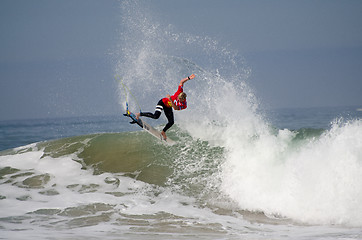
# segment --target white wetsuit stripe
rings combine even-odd
[[[162,112],[163,108],[161,105],[157,105],[155,111],[159,111]]]

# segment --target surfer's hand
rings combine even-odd
[[[184,83],[187,82],[187,81],[192,79],[196,77],[194,76],[196,75],[192,74],[191,75],[181,80],[179,85],[183,87]]]
[[[166,98],[171,99],[171,97],[168,93],[166,96]]]

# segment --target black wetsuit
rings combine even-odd
[[[162,112],[163,109],[168,120],[168,122],[164,128],[163,129],[164,133],[165,132],[174,124],[174,117],[172,107],[166,107],[164,103],[161,98],[161,100],[158,103],[155,110],[155,113],[147,112],[142,112],[141,111],[140,116],[150,117],[148,118],[158,119],[160,116]]]

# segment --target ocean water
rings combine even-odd
[[[214,123],[208,125],[206,132],[194,130],[203,125],[184,127],[191,122],[177,124],[170,129],[169,136],[178,142],[175,146],[168,146],[136,126],[129,124],[124,116],[31,120],[20,120],[12,123],[0,122],[1,135],[0,170],[0,225],[2,239],[216,239],[362,239],[362,225],[361,204],[362,196],[362,113],[355,107],[284,109],[274,110],[267,113],[270,120],[268,127],[258,134],[248,135],[236,127],[229,131],[227,126]]]
[[[119,92],[120,115],[114,116],[7,121],[0,122],[0,238],[5,239],[362,239],[362,135],[361,106],[318,108],[265,110],[252,86],[251,70],[240,55],[208,37],[177,32],[171,25],[163,25],[137,1],[122,1],[120,9],[122,18],[119,44],[112,50],[113,74],[123,81],[133,94],[126,94],[121,84],[115,90]],[[132,111],[138,111],[138,104],[145,111],[152,111],[158,100],[166,94],[175,92],[180,80],[193,72],[196,79],[186,82],[184,88],[188,96],[188,110],[175,112],[176,124],[168,132],[168,136],[178,142],[172,146],[165,145],[149,134],[128,123],[128,119],[121,115],[125,102],[129,102]],[[162,117],[157,121],[150,119],[146,121],[161,130],[166,118]]]

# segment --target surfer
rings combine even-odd
[[[139,119],[140,116],[143,116],[155,119],[159,118],[162,112],[163,109],[168,120],[168,122],[164,128],[163,129],[161,133],[164,139],[167,139],[166,132],[174,123],[174,119],[173,110],[171,109],[178,110],[183,110],[187,108],[187,103],[186,99],[187,95],[183,91],[183,87],[184,83],[191,79],[195,78],[195,74],[191,74],[190,76],[181,80],[177,90],[174,95],[171,96],[168,94],[157,103],[156,108],[154,113],[148,112],[141,112],[136,114],[136,118]]]

